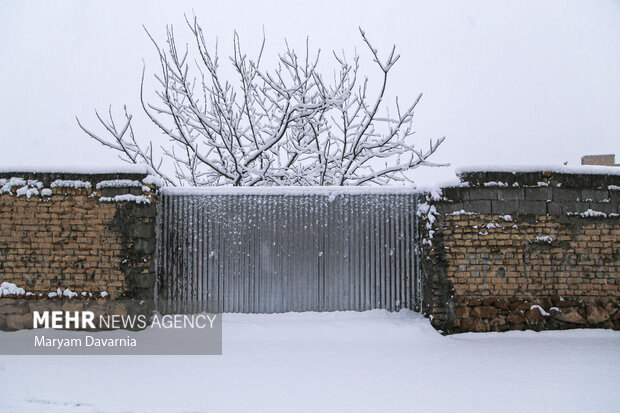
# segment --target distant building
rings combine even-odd
[[[610,166],[620,166],[620,164],[615,163],[615,154],[606,154],[604,155],[586,155],[581,158],[581,165],[589,165]]]

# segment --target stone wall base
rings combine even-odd
[[[502,331],[517,330],[532,330],[536,331],[581,328],[604,328],[620,330],[620,302],[613,298],[591,298],[593,299],[553,297],[539,299],[509,298],[486,297],[486,298],[455,296],[455,312],[452,325],[435,326],[449,333]]]

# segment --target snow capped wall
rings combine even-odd
[[[472,174],[479,174],[491,172],[494,173],[506,173],[514,175],[521,175],[524,173],[547,174],[551,173],[556,174],[585,175],[620,175],[620,168],[616,167],[592,165],[579,165],[575,166],[553,165],[533,165],[523,166],[515,165],[511,166],[507,165],[483,166],[475,166],[463,167],[456,169],[457,175],[464,176]]]
[[[617,257],[620,234],[620,168],[590,167],[583,168],[555,168],[513,170],[506,168],[467,169],[460,172],[461,183],[443,188],[440,197],[428,197],[428,209],[435,207],[432,220],[427,219],[424,272],[425,292],[425,312],[431,316],[434,326],[447,332],[504,330],[529,328],[534,330],[585,327],[603,327],[620,329],[620,262]]]
[[[451,213],[461,210],[468,212],[487,214],[520,214],[594,217],[619,217],[618,203],[620,199],[620,168],[602,167],[586,167],[587,171],[599,173],[576,174],[566,172],[578,170],[574,168],[556,168],[561,172],[541,171],[461,171],[459,175],[463,184],[442,188],[444,200],[438,211],[442,213]]]
[[[137,171],[145,171],[143,167],[125,169],[131,172],[115,172],[100,168],[89,171],[72,170],[68,172],[10,171],[0,171],[0,195],[4,194],[29,197],[35,196],[40,197],[42,201],[47,201],[54,194],[66,194],[69,189],[81,189],[90,196],[97,199],[101,202],[132,202],[144,204],[150,203],[153,196],[157,191],[161,183],[158,178]]]
[[[0,281],[14,285],[31,299],[68,299],[84,293],[89,297],[104,292],[112,297],[139,297],[152,298],[155,273],[154,263],[156,207],[158,188],[145,173],[135,173],[140,169],[130,168],[130,173],[96,170],[91,173],[65,172],[22,172],[18,171],[0,172]],[[70,298],[65,291],[72,291]]]

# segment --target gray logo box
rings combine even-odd
[[[6,330],[0,333],[0,354],[9,355],[222,355],[222,313],[206,311],[220,309],[214,302],[153,302],[129,300],[38,300],[13,298],[0,300],[0,329]],[[91,320],[90,324],[83,320]]]

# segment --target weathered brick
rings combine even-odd
[[[596,202],[590,202],[589,205],[591,210],[602,212],[606,214],[617,213],[618,213],[618,206],[616,203]]]
[[[581,190],[577,189],[554,188],[553,193],[553,201],[558,202],[563,202],[567,201],[570,202],[574,202],[581,201]]]
[[[463,201],[463,207],[464,211],[484,214],[488,214],[492,213],[491,205],[491,201],[487,200],[472,200],[468,201]]]
[[[501,200],[520,200],[524,199],[524,189],[522,188],[499,188],[498,191],[498,199]]]
[[[586,202],[563,202],[562,205],[563,214],[568,214],[581,213],[586,211],[591,208],[590,207],[590,203]]]
[[[581,199],[584,201],[592,201],[597,202],[609,199],[609,191],[602,189],[594,189],[588,188],[581,190]]]
[[[509,201],[500,201],[492,201],[491,212],[494,214],[516,214],[520,212],[519,205],[519,201],[515,200]]]
[[[108,187],[100,189],[101,196],[106,197],[114,197],[120,195],[130,194],[135,195],[141,195],[142,193],[141,188],[125,187]]]
[[[536,201],[537,200],[542,201],[553,200],[553,188],[547,187],[535,187],[533,188],[525,188],[525,200],[532,200]]]
[[[470,194],[469,193],[468,188],[458,187],[448,187],[446,188],[442,188],[442,194],[446,199],[457,202],[464,200],[469,199]]]
[[[440,202],[442,203],[437,203],[436,208],[437,212],[440,214],[448,214],[457,211],[463,210],[465,205],[461,202]]]
[[[481,200],[494,200],[498,199],[498,189],[493,187],[487,187],[483,188],[473,188],[469,189],[467,199],[472,201]]]
[[[519,209],[520,213],[524,214],[539,215],[547,215],[547,206],[545,201],[519,201]]]

